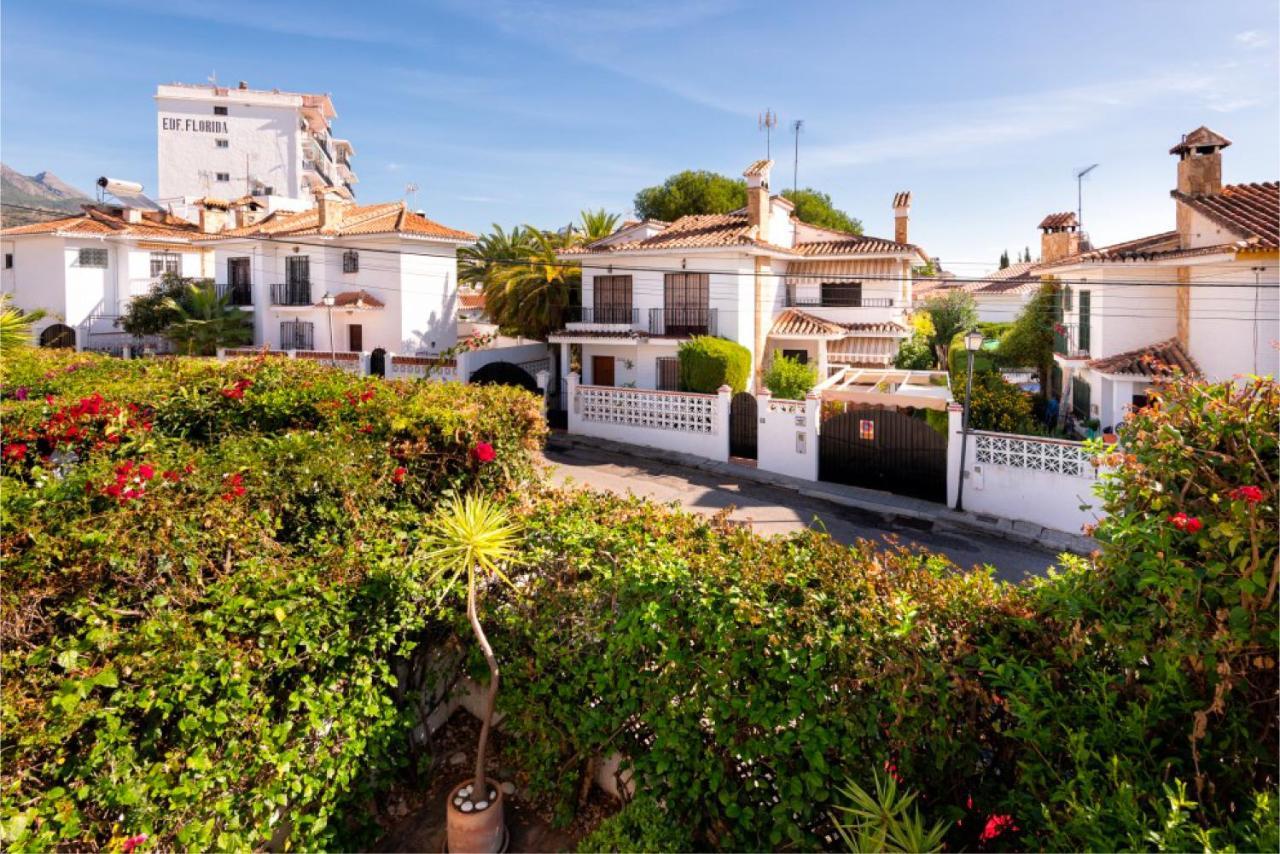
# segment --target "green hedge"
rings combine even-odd
[[[817,366],[802,363],[797,359],[785,356],[779,352],[775,354],[763,378],[765,387],[778,399],[802,400],[805,396],[818,382]]]
[[[716,393],[721,386],[729,385],[735,393],[745,390],[750,375],[751,355],[749,350],[740,344],[726,339],[700,335],[682,343],[678,348],[679,370],[681,388],[686,391],[711,394]]]
[[[974,372],[994,372],[1005,366],[999,354],[998,345],[993,347],[992,342],[998,342],[1003,334],[1014,325],[1008,322],[982,322],[976,326],[984,334],[984,347],[974,354]],[[949,369],[952,374],[965,374],[967,370],[967,352],[964,345],[964,333],[960,332],[953,337],[948,352]]]
[[[437,591],[423,589],[424,570],[413,557],[422,513],[444,489],[516,490],[528,481],[544,429],[536,398],[513,388],[371,381],[299,361],[116,360],[70,354],[5,357],[0,533],[4,546],[3,631],[5,774],[0,799],[0,833],[8,850],[119,848],[125,838],[146,833],[148,849],[351,848],[367,840],[368,800],[411,755],[407,737],[414,716],[395,669],[438,622]],[[490,443],[496,458],[486,464],[472,451]]]

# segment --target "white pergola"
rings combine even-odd
[[[951,398],[948,372],[942,371],[929,371],[847,367],[832,375],[812,390],[824,400],[848,402],[872,405],[923,408],[945,411]]]

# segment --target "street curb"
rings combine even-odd
[[[763,472],[751,466],[736,463],[715,461],[693,455],[591,437],[578,436],[554,429],[547,437],[546,447],[551,450],[587,449],[657,460],[665,463],[787,489],[805,497],[872,513],[890,521],[898,518],[930,523],[933,530],[961,533],[979,533],[1022,544],[1040,547],[1056,553],[1066,552],[1087,556],[1098,548],[1097,541],[1083,535],[1048,529],[1033,523],[956,511],[939,504],[855,487],[842,488],[857,491],[857,495],[823,489],[821,484],[771,472]]]

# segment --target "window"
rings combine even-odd
[[[286,282],[291,285],[309,283],[309,256],[301,255],[287,256],[286,263]]]
[[[663,329],[653,330],[659,334],[700,334],[706,332],[709,321],[709,273],[674,273],[664,275],[664,292]]]
[[[1072,413],[1081,420],[1086,420],[1090,419],[1091,403],[1091,384],[1080,376],[1072,377],[1071,390]]]
[[[296,321],[285,321],[280,324],[281,334],[281,349],[314,350],[314,340],[313,336],[314,324],[310,322]]]
[[[343,274],[359,273],[359,253],[354,250],[347,250],[343,255]]]
[[[781,351],[782,356],[794,360],[803,365],[808,365],[809,354],[807,350],[797,349],[785,349]]]
[[[225,106],[213,106],[213,115],[219,115],[224,116],[228,115],[228,108]]]
[[[159,278],[168,273],[177,274],[181,272],[181,258],[179,254],[168,252],[152,252],[150,256],[150,278]]]
[[[824,282],[820,284],[821,292],[821,305],[826,306],[849,307],[860,307],[862,303],[862,282]]]
[[[216,172],[215,177],[216,181],[221,182],[230,182],[230,177],[229,173],[223,172]]]
[[[593,277],[594,322],[627,324],[631,323],[632,295],[632,284],[633,280],[631,275],[607,275]]]
[[[14,258],[13,253],[6,253],[4,258],[5,264],[4,262],[5,269],[9,269],[13,268],[14,262]]]
[[[225,139],[215,139],[215,146],[218,148],[229,148],[229,140]]]
[[[78,259],[78,265],[82,267],[89,267],[106,268],[108,265],[108,250],[104,248],[85,248],[79,250]]]
[[[679,361],[677,357],[658,357],[656,361],[657,365],[657,388],[660,390],[679,391]]]

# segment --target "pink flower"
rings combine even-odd
[[[14,396],[17,401],[26,401],[29,396],[29,390],[25,387],[19,387],[15,392]]]
[[[147,833],[141,833],[130,837],[125,840],[122,845],[122,851],[126,854],[130,854],[137,848],[142,845],[147,841],[148,837]]]
[[[473,459],[480,463],[487,463],[493,461],[496,457],[496,452],[491,444],[487,442],[477,442],[470,452]]]
[[[1264,496],[1262,490],[1256,486],[1250,485],[1236,488],[1229,494],[1233,499],[1245,501],[1250,504],[1258,504],[1263,500]]]
[[[1189,516],[1184,512],[1180,512],[1169,517],[1169,522],[1176,528],[1181,531],[1188,533],[1195,533],[1202,529],[1203,525],[1200,519],[1194,516]]]
[[[992,815],[988,819],[979,837],[979,843],[986,843],[994,840],[1006,832],[1015,832],[1019,829],[1013,822],[1012,815]]]

